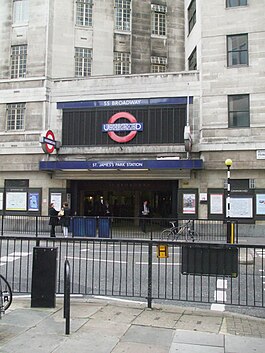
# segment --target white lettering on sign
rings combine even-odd
[[[114,106],[131,105],[137,105],[141,104],[141,100],[117,100],[113,101],[104,101],[104,106]]]
[[[113,131],[141,131],[143,128],[143,124],[141,123],[121,123],[119,124],[103,124],[103,130],[104,132]]]

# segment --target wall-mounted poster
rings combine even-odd
[[[0,192],[0,210],[3,210],[3,192]]]
[[[265,194],[257,194],[256,197],[256,214],[259,215],[265,215]]]
[[[58,211],[62,210],[61,209],[62,201],[62,194],[60,193],[51,193],[51,203],[54,203],[54,208]]]
[[[6,192],[6,210],[9,211],[26,211],[27,209],[27,192]]]
[[[33,193],[29,193],[28,198],[28,211],[39,211],[39,193],[35,192]]]
[[[252,218],[253,216],[253,201],[252,197],[238,198],[233,198],[230,198],[230,217],[233,218]],[[227,215],[227,199],[226,201],[226,217]]]
[[[195,214],[196,212],[196,195],[194,194],[183,194],[183,214]]]
[[[221,194],[211,194],[210,197],[210,214],[223,214],[223,195]]]

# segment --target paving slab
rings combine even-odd
[[[212,333],[200,332],[188,331],[180,330],[176,330],[176,331],[173,338],[173,343],[183,343],[188,344],[199,345],[201,344],[205,346],[209,346],[224,347],[225,336],[220,334]]]
[[[200,345],[184,344],[181,343],[177,344],[173,344],[169,352],[170,353],[225,353],[224,349],[223,347],[209,346]]]
[[[114,349],[111,353],[168,353],[169,351],[168,347],[164,347],[159,345],[155,345],[139,343],[129,342],[130,343],[124,342],[120,342]]]
[[[177,322],[181,317],[184,314],[180,313],[165,312],[161,310],[154,309],[152,310],[145,310],[139,314],[139,316],[134,320],[134,324],[139,325],[151,326],[158,327],[170,328],[174,328]]]
[[[219,333],[222,322],[222,317],[218,316],[217,317],[213,316],[191,315],[183,315],[178,321],[176,324],[175,328],[178,329],[197,331],[210,332],[212,332]]]
[[[225,353],[264,353],[265,351],[265,340],[261,338],[251,337],[226,335],[225,340]]]
[[[142,343],[152,345],[157,345],[169,348],[171,345],[173,337],[175,330],[171,329],[162,328],[145,326],[136,325],[132,325],[121,339],[122,342],[127,342]]]
[[[108,305],[103,307],[90,317],[97,320],[100,320],[116,322],[130,323],[144,310],[133,307],[127,306],[120,306]]]
[[[46,335],[38,333],[37,334],[29,330],[24,332],[8,342],[2,346],[0,352],[3,353],[46,353],[55,352],[58,347],[64,342],[66,338],[62,336],[55,334],[51,335]]]
[[[108,335],[111,336],[122,337],[130,327],[130,324],[113,322],[109,321],[99,321],[93,318],[91,319],[90,319],[81,327],[79,331],[80,333],[95,332],[99,334],[103,332]]]
[[[60,353],[111,353],[119,341],[119,337],[109,336],[101,332],[86,332],[84,333],[78,333],[74,335],[68,337],[53,351],[46,351],[45,353],[49,352]]]

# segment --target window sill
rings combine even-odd
[[[240,68],[246,68],[251,67],[247,64],[241,64],[237,65],[234,65],[226,66],[227,69]]]

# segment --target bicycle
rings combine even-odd
[[[1,318],[1,314],[6,312],[5,311],[11,306],[13,296],[12,295],[12,291],[10,286],[7,280],[0,274],[0,316]]]
[[[161,240],[179,240],[180,237],[184,237],[187,242],[189,241],[196,242],[194,241],[199,241],[199,233],[193,229],[193,225],[191,220],[189,220],[180,226],[176,225],[177,221],[172,221],[168,222],[171,223],[173,227],[164,229],[161,233]]]

